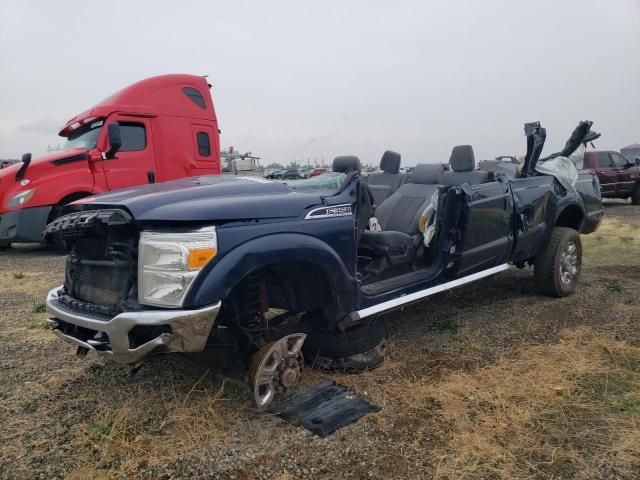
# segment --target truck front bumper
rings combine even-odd
[[[149,310],[122,313],[109,320],[72,311],[59,301],[58,291],[63,287],[57,287],[50,291],[47,297],[47,310],[51,315],[50,322],[56,335],[68,343],[94,351],[98,354],[123,364],[136,364],[152,353],[175,352],[197,352],[203,350],[221,307],[221,302],[198,310]],[[141,342],[134,337],[142,334],[145,341]]]
[[[25,208],[5,212],[0,214],[0,246],[5,246],[14,243],[40,243],[43,239],[43,234],[52,206],[40,206],[42,207]]]

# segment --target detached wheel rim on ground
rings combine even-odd
[[[271,342],[266,344],[254,354],[249,371],[249,382],[253,390],[255,405],[262,410],[271,404],[278,393],[284,393],[288,390],[294,388],[299,383],[304,362],[302,351],[302,347],[307,335],[303,333],[297,333],[286,336],[275,342]]]

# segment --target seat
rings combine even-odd
[[[441,183],[446,186],[458,186],[466,183],[473,185],[489,182],[489,173],[485,171],[474,170],[475,166],[475,160],[473,150],[471,145],[460,145],[454,147],[451,154],[449,162],[451,170],[443,172],[441,179]]]
[[[332,168],[333,172],[343,173],[356,172],[360,172],[362,168],[361,163],[358,157],[353,155],[344,155],[335,157],[333,161]]]
[[[483,160],[478,163],[478,170],[482,171],[491,172],[495,175],[495,174],[500,173],[504,174],[507,178],[512,179],[519,178],[519,165],[516,163],[507,162],[499,160]]]
[[[380,163],[380,169],[383,171],[379,173],[373,173],[368,176],[367,182],[373,195],[375,204],[379,205],[400,187],[404,176],[403,174],[399,172],[401,160],[401,154],[388,150],[383,153]]]
[[[357,242],[360,239],[362,234],[365,230],[373,213],[373,197],[366,183],[361,181],[358,192],[357,207]],[[361,162],[357,156],[349,155],[335,157],[332,166],[333,172],[340,173],[350,173],[355,172],[360,173],[362,169]]]
[[[409,183],[403,185],[376,208],[376,217],[382,231],[365,230],[362,234],[359,246],[373,252],[374,260],[364,269],[370,273],[378,274],[391,265],[398,265],[411,263],[414,259],[417,247],[421,244],[422,235],[419,229],[419,222],[422,214],[431,202],[432,195],[440,188],[438,182],[443,172],[442,165],[421,164],[416,167]]]

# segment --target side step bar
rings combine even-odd
[[[439,285],[416,292],[410,294],[406,294],[397,298],[383,302],[379,304],[369,307],[357,311],[359,318],[363,318],[397,308],[401,306],[441,292],[447,290],[496,274],[509,268],[509,264],[503,264],[498,266]]]

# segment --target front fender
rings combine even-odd
[[[41,178],[36,178],[31,185],[36,188],[36,193],[28,206],[55,205],[67,196],[79,192],[94,192],[94,177],[88,166],[87,161],[80,163],[74,163],[53,167],[49,170],[45,172]]]
[[[242,244],[231,250],[217,261],[212,262],[198,275],[184,302],[185,307],[210,305],[226,298],[234,287],[246,276],[267,266],[288,262],[298,262],[311,264],[320,268],[325,274],[330,284],[334,306],[327,306],[335,315],[332,320],[336,321],[356,309],[357,293],[357,282],[354,276],[349,273],[340,257],[330,246],[313,236],[295,233],[269,235],[254,239]]]

